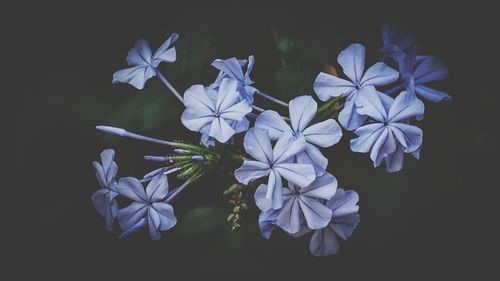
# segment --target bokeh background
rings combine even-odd
[[[479,276],[494,261],[485,258],[494,245],[488,241],[494,234],[488,229],[499,221],[490,217],[496,208],[489,191],[498,187],[488,178],[498,170],[498,164],[486,165],[498,142],[496,128],[498,93],[489,90],[496,81],[492,63],[493,46],[488,40],[493,33],[492,14],[486,7],[480,11],[470,7],[432,3],[380,3],[368,5],[333,1],[265,4],[236,2],[198,3],[189,1],[148,4],[138,2],[126,4],[121,2],[91,5],[87,3],[19,4],[11,11],[15,21],[4,23],[9,39],[4,44],[18,52],[5,54],[5,60],[13,63],[8,83],[13,89],[5,89],[7,152],[6,189],[15,190],[16,195],[3,197],[8,217],[2,228],[12,230],[7,255],[16,274],[33,273],[42,276],[95,279],[112,278],[166,279],[193,275],[236,280],[251,276],[263,278],[279,277],[366,278],[380,275],[404,280],[413,277]],[[159,241],[151,241],[144,230],[124,240],[116,239],[120,231],[106,232],[102,221],[90,202],[90,196],[98,187],[91,163],[105,147],[116,149],[120,176],[140,176],[156,166],[142,160],[143,154],[162,154],[165,147],[103,135],[94,129],[97,124],[109,124],[163,139],[198,140],[198,135],[185,129],[180,122],[182,107],[158,80],[151,79],[143,91],[121,84],[111,85],[112,73],[126,66],[125,56],[138,38],[147,39],[154,49],[173,32],[179,33],[177,63],[161,65],[160,69],[181,92],[193,84],[210,84],[218,73],[210,64],[214,59],[255,55],[256,62],[252,76],[257,88],[286,100],[302,94],[313,94],[311,83],[327,62],[335,66],[338,52],[354,41],[362,43],[367,47],[367,65],[378,61],[382,26],[388,20],[396,21],[418,38],[423,53],[436,55],[449,65],[450,79],[435,85],[453,96],[453,101],[434,104],[427,102],[425,119],[419,124],[424,130],[424,145],[420,161],[407,157],[403,171],[390,175],[382,168],[374,169],[368,155],[349,152],[348,132],[340,143],[324,151],[330,160],[329,169],[338,179],[341,187],[355,189],[360,195],[361,223],[350,239],[342,243],[340,252],[334,256],[317,259],[309,254],[308,237],[293,239],[276,230],[270,240],[261,239],[257,224],[257,213],[253,205],[245,217],[241,229],[233,234],[225,220],[229,210],[227,199],[220,194],[230,183],[222,172],[211,174],[187,189],[173,202],[179,224]],[[257,100],[264,107],[273,105]]]

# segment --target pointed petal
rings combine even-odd
[[[399,144],[395,152],[389,155],[385,158],[386,166],[386,171],[391,173],[400,171],[401,170],[403,166],[404,154],[403,147]]]
[[[153,57],[153,64],[156,68],[161,61],[170,62],[175,62],[176,58],[176,52],[175,48],[170,48],[173,43],[177,40],[179,36],[177,33],[173,33],[160,47],[155,53]]]
[[[162,174],[159,174],[153,178],[147,186],[146,189],[146,193],[150,202],[157,202],[164,199],[167,195],[169,189],[167,176]]]
[[[416,93],[422,97],[433,102],[448,101],[452,99],[451,96],[444,92],[437,90],[421,85],[417,85],[415,88]]]
[[[358,128],[355,132],[358,138],[350,140],[350,147],[353,152],[359,152],[364,153],[369,152],[375,143],[382,133],[384,128],[383,124],[379,123],[372,123]]]
[[[320,176],[324,174],[328,163],[328,159],[322,155],[321,151],[312,144],[306,143],[306,147],[305,150],[297,154],[296,157],[297,163],[305,164],[309,164],[313,166],[314,170],[315,170],[316,176]]]
[[[276,164],[287,161],[289,159],[305,149],[305,138],[301,135],[296,138],[287,132],[283,134],[283,135],[276,143],[274,147],[273,154],[273,163]]]
[[[195,132],[199,132],[204,134],[208,134],[210,130],[211,125],[215,118],[211,113],[203,116],[203,111],[192,108],[187,108],[183,113],[181,117],[181,121],[184,126],[188,129]]]
[[[370,85],[375,86],[382,86],[387,85],[396,81],[399,77],[399,73],[397,70],[393,69],[382,62],[379,62],[368,68],[363,77],[361,81],[361,85],[366,86]]]
[[[160,215],[154,209],[154,208],[149,207],[148,210],[148,224],[149,228],[150,236],[152,240],[158,240],[161,238],[161,234],[159,230],[160,219]]]
[[[206,115],[214,114],[216,110],[215,104],[213,102],[207,94],[203,85],[193,85],[185,91],[184,98],[183,97],[185,108],[192,108],[199,111],[201,116]]]
[[[387,119],[387,113],[381,100],[379,95],[373,86],[365,86],[360,89],[355,99],[355,104],[357,107],[357,113],[362,115],[366,115],[378,121],[384,123]]]
[[[240,168],[235,170],[235,177],[240,183],[247,184],[251,181],[268,175],[270,171],[269,165],[265,163],[259,162],[260,161],[245,160]]]
[[[338,62],[342,67],[345,74],[354,82],[360,82],[363,75],[364,70],[365,58],[365,48],[363,45],[356,43],[350,45],[345,49],[338,54]]]
[[[128,206],[119,210],[118,211],[118,215],[117,215],[120,225],[123,230],[127,230],[128,229],[137,223],[140,219],[144,218],[147,214],[147,209],[148,209],[146,204],[137,202],[133,202]]]
[[[298,199],[299,204],[308,226],[311,229],[320,229],[328,225],[331,219],[332,215],[332,211],[327,207],[319,202],[319,200],[304,196],[301,196],[299,200]]]
[[[280,163],[272,167],[276,171],[288,181],[299,186],[300,187],[304,187],[310,184],[316,178],[314,169],[311,165],[307,164],[287,163]]]
[[[103,150],[100,155],[102,166],[105,172],[109,167],[114,160],[115,152],[113,149],[105,149],[107,150]]]
[[[392,122],[396,122],[404,120],[405,121],[410,118],[413,117],[421,118],[423,116],[425,107],[423,102],[407,91],[402,91],[396,98],[394,102],[389,111],[388,118],[387,120],[392,123]]]
[[[330,200],[335,194],[337,189],[338,183],[336,178],[330,173],[326,172],[323,176],[317,177],[309,186],[305,187],[300,190],[302,196],[327,200]]]
[[[332,255],[337,253],[339,249],[339,242],[334,231],[330,227],[326,227],[319,230],[314,231],[310,241],[310,246],[309,246],[311,253],[315,256],[323,256]]]
[[[270,140],[278,140],[282,136],[284,132],[292,133],[292,129],[290,127],[277,112],[271,110],[267,110],[259,114],[255,122],[255,127],[267,130],[269,134]]]
[[[323,147],[328,147],[333,145],[339,142],[342,136],[342,130],[340,126],[334,119],[329,119],[322,122],[313,125],[305,129],[302,133],[306,140],[306,142],[314,144]]]
[[[268,133],[266,130],[258,128],[250,128],[247,132],[244,138],[244,147],[246,152],[258,161],[266,163],[272,163],[273,157],[273,153]]]
[[[127,177],[125,178],[121,178],[118,182],[117,189],[119,194],[124,196],[132,200],[139,202],[145,203],[149,201],[147,196],[142,185],[136,178],[131,177]]]
[[[291,122],[292,127],[295,133],[301,133],[307,126],[314,117],[316,113],[317,109],[317,104],[311,96],[300,96],[293,99],[289,102],[289,111]]]

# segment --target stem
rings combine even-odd
[[[174,199],[183,189],[191,183],[191,182],[192,181],[188,180],[181,185],[177,187],[167,194],[167,195],[165,199],[166,204],[167,203]]]
[[[131,133],[123,129],[109,126],[96,126],[96,129],[111,134],[123,137],[141,140],[144,141],[155,143],[170,146],[178,146],[178,143],[166,141],[161,140],[133,133]]]
[[[336,102],[342,98],[341,96],[337,97],[334,97],[332,98],[327,102],[320,107],[317,112],[318,115],[324,112],[325,111]]]
[[[169,82],[166,78],[167,77],[163,76],[159,70],[156,70],[157,75],[160,79],[167,87],[176,97],[181,103],[183,103],[183,99],[181,95],[179,93]]]
[[[258,90],[255,93],[260,96],[268,100],[285,107],[288,107],[288,104],[280,100],[266,94]]]
[[[253,105],[250,106],[255,110],[259,112],[264,112],[265,110],[263,108]]]

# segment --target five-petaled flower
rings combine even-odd
[[[444,100],[446,101],[451,100],[451,96],[450,96],[444,92],[430,88],[423,85],[426,83],[432,82],[444,79],[448,77],[448,70],[445,64],[433,56],[417,56],[416,52],[417,48],[413,48],[405,58],[400,61],[399,66],[401,77],[405,82],[406,90],[411,93],[417,94],[421,97],[434,102],[438,102]]]
[[[238,84],[238,91],[242,98],[247,101],[249,105],[253,104],[254,99],[253,98],[254,93],[259,90],[251,86],[254,82],[250,78],[250,74],[253,68],[254,62],[254,56],[252,55],[248,57],[248,60],[239,60],[233,57],[228,59],[217,59],[212,62],[212,65],[220,71],[215,81],[210,87],[215,88],[215,89],[219,87],[223,79],[228,78],[232,78],[237,80]],[[242,68],[246,66],[245,74]]]
[[[322,101],[326,101],[332,97],[346,96],[346,100],[338,118],[341,125],[348,130],[353,130],[359,127],[365,121],[366,117],[358,113],[356,109],[356,103],[362,89],[368,86],[383,86],[392,83],[398,79],[399,73],[382,62],[375,63],[364,72],[365,64],[365,46],[356,43],[349,46],[338,54],[338,61],[346,75],[351,81],[345,80],[323,72],[318,75],[313,86],[315,92]]]
[[[134,47],[130,50],[127,57],[127,61],[132,67],[117,71],[113,75],[113,83],[127,83],[139,89],[143,89],[146,81],[157,74],[156,69],[161,62],[175,62],[176,58],[176,52],[175,47],[170,47],[178,38],[178,34],[173,33],[160,47],[153,55],[151,49],[146,40],[141,39],[136,42]]]
[[[269,176],[265,196],[265,200],[269,201],[263,211],[270,209],[277,209],[282,207],[282,198],[281,194],[282,182],[282,176],[289,182],[303,188],[315,180],[315,172],[313,167],[309,164],[293,163],[291,159],[305,148],[305,140],[303,136],[296,138],[289,132],[285,132],[276,143],[273,150],[269,135],[267,130],[256,128],[252,128],[247,131],[244,140],[244,150],[256,160],[245,160],[242,166],[235,171],[235,177],[240,183],[247,184],[251,181],[262,177]]]
[[[211,98],[208,93],[212,90],[206,89],[201,85],[195,85],[186,90],[184,97],[184,103],[186,108],[182,115],[181,120],[185,127],[193,131],[199,132],[214,138],[222,143],[226,142],[236,133],[244,131],[248,128],[248,121],[245,116],[253,110],[244,99],[242,100],[237,90],[237,80],[226,78],[221,81],[218,91],[216,99]]]
[[[91,199],[96,210],[104,217],[106,230],[111,231],[113,227],[114,219],[117,217],[118,207],[115,197],[119,195],[117,191],[117,184],[115,179],[118,169],[117,165],[114,161],[115,150],[111,149],[107,149],[101,152],[101,163],[94,161],[93,165],[95,169],[96,175],[101,188],[92,195]]]
[[[357,226],[360,220],[358,212],[359,208],[357,204],[359,200],[359,196],[356,192],[351,190],[345,192],[342,188],[338,188],[334,196],[325,204],[332,212],[331,219],[328,225],[321,229],[316,230],[312,235],[310,242],[310,250],[313,255],[318,256],[322,256],[331,255],[337,253],[339,249],[339,243],[338,238],[345,240],[352,235],[352,233]]]
[[[167,201],[167,197],[169,189],[166,175],[161,174],[154,177],[147,186],[145,191],[143,186],[137,179],[132,177],[122,178],[118,181],[117,189],[120,194],[134,201],[129,206],[118,211],[118,220],[123,230],[128,231],[146,218],[149,229],[150,235],[153,240],[157,240],[161,238],[161,231],[167,230],[175,226],[177,220],[174,214],[172,206]]]
[[[337,187],[337,181],[335,177],[329,173],[325,173],[306,187],[300,188],[292,183],[290,183],[288,188],[282,188],[282,195],[283,205],[274,218],[275,224],[290,234],[298,233],[306,224],[309,229],[319,229],[325,227],[330,221],[333,212],[323,204],[335,195]],[[264,211],[269,209],[268,200],[264,200],[267,187],[265,184],[261,184],[257,189],[255,193],[255,200],[258,207]],[[263,215],[262,219],[270,221],[268,218],[273,215],[271,213]],[[267,212],[273,212],[273,210]]]
[[[307,127],[316,114],[317,108],[317,104],[311,96],[299,96],[289,102],[289,111],[291,123],[291,128],[276,111],[268,110],[260,114],[256,120],[255,127],[265,129],[269,132],[269,137],[273,140],[277,140],[282,136],[284,132],[288,132],[292,134],[296,137],[304,137],[306,142],[305,150],[296,155],[296,159],[298,163],[312,164],[318,176],[322,175],[325,171],[328,164],[328,160],[315,145],[323,147],[328,147],[337,143],[342,138],[342,130],[335,120],[329,119],[311,126]]]
[[[395,153],[399,146],[405,153],[411,153],[419,150],[422,142],[423,134],[421,129],[415,126],[408,124],[408,120],[413,117],[420,118],[424,112],[424,106],[422,102],[413,95],[405,91],[393,99],[387,96],[382,100],[373,87],[365,87],[358,101],[358,112],[372,118],[373,122],[358,128],[355,132],[358,138],[351,140],[350,146],[352,151],[366,153],[372,150],[370,155],[375,167],[379,166],[383,160]]]

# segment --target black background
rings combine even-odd
[[[487,256],[496,249],[492,229],[499,219],[493,219],[496,203],[492,191],[499,187],[489,179],[499,170],[496,162],[488,162],[498,143],[497,123],[498,91],[494,59],[495,15],[491,7],[452,5],[434,2],[386,2],[377,4],[320,2],[262,4],[235,2],[204,3],[164,1],[155,4],[136,1],[91,5],[87,3],[16,4],[6,11],[2,23],[6,36],[3,40],[6,80],[3,95],[7,164],[4,189],[15,192],[2,198],[6,216],[1,231],[12,234],[5,238],[7,266],[18,277],[28,274],[58,278],[165,279],[195,275],[207,278],[212,274],[223,279],[286,277],[349,278],[392,277],[405,280],[414,277],[478,277],[486,274],[495,259]],[[271,93],[275,90],[274,76],[281,66],[270,30],[273,24],[280,34],[294,39],[302,50],[309,49],[317,57],[299,65],[313,73],[321,71],[321,62],[335,63],[337,53],[351,42],[362,42],[367,46],[368,58],[374,63],[381,44],[381,27],[386,20],[396,20],[417,36],[424,51],[438,56],[449,65],[450,79],[438,85],[453,97],[453,101],[436,104],[426,103],[426,119],[420,124],[425,135],[421,161],[407,158],[402,172],[388,175],[383,168],[374,169],[366,154],[354,154],[349,151],[347,138],[327,152],[330,162],[329,169],[339,180],[341,186],[356,189],[360,194],[361,223],[350,239],[342,243],[339,255],[323,258],[312,257],[308,250],[308,239],[293,239],[276,232],[268,242],[258,234],[255,211],[249,213],[241,232],[230,234],[225,222],[214,222],[217,226],[195,234],[175,229],[164,234],[161,241],[151,241],[145,231],[122,241],[117,239],[118,231],[107,233],[103,227],[103,222],[91,205],[90,196],[98,187],[91,164],[103,148],[116,148],[120,175],[139,175],[155,167],[140,160],[143,154],[162,153],[163,147],[127,140],[105,137],[93,128],[98,124],[121,125],[120,117],[131,115],[127,128],[165,139],[184,138],[195,141],[197,136],[183,128],[178,117],[182,109],[157,81],[150,81],[141,93],[127,85],[111,85],[111,73],[125,66],[126,53],[137,39],[146,38],[155,49],[172,31],[181,33],[177,47],[196,67],[184,67],[181,60],[162,68],[181,91],[195,83],[209,84],[218,73],[208,65],[214,58],[257,56],[252,77],[258,87]],[[174,205],[179,222],[195,206],[206,206],[224,210],[225,199],[219,195],[225,184],[217,174],[203,179],[180,196]],[[150,114],[156,118],[143,120],[134,115],[137,108],[127,106],[135,101],[147,104],[149,98],[165,106]],[[208,35],[211,43],[206,55],[199,58],[185,50],[196,50]],[[302,92],[312,94],[310,83]]]

